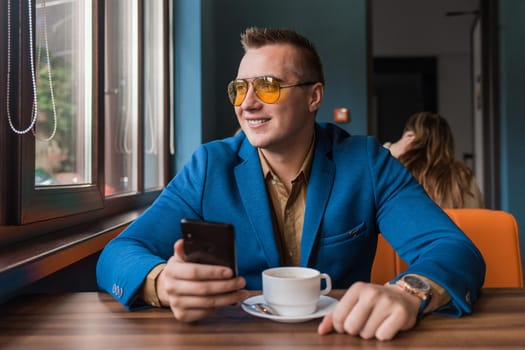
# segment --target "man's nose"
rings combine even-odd
[[[255,90],[252,83],[249,83],[245,98],[244,99],[241,105],[241,106],[246,107],[252,106],[255,103],[260,102],[255,92]]]

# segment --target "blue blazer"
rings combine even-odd
[[[443,286],[449,292],[452,302],[438,311],[458,316],[470,312],[484,280],[485,266],[482,256],[473,244],[429,197],[408,171],[372,137],[350,135],[333,124],[316,124],[316,143],[308,186],[301,246],[301,265],[313,267],[331,275],[334,288],[348,288],[354,281],[369,281],[379,231],[410,266],[406,272],[423,275]],[[257,152],[242,132],[233,137],[204,144],[197,149],[188,163],[171,181],[152,205],[124,231],[107,245],[101,254],[97,266],[97,278],[100,287],[110,293],[128,308],[139,307],[137,292],[149,271],[156,265],[167,261],[173,254],[173,243],[181,237],[180,219],[188,218],[231,223],[235,226],[238,274],[246,278],[248,289],[261,289],[261,270],[281,264],[273,227],[269,201]]]

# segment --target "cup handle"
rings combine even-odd
[[[325,281],[326,287],[322,290],[321,291],[321,295],[325,295],[329,293],[331,291],[332,287],[331,279],[329,275],[325,273],[321,273],[320,276],[321,280],[324,279]]]

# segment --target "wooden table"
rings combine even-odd
[[[459,319],[440,316],[427,316],[412,331],[400,333],[393,341],[364,340],[348,335],[334,334],[319,336],[316,332],[319,320],[293,324],[278,323],[249,315],[238,306],[223,308],[214,315],[195,324],[186,324],[176,321],[168,309],[151,309],[129,312],[106,293],[80,293],[24,296],[0,306],[0,349],[187,349],[287,349],[398,349],[525,349],[525,289],[485,289],[476,305],[474,314]],[[335,296],[341,296],[342,291],[336,291]]]

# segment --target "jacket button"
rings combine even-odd
[[[471,295],[470,291],[468,291],[465,296],[465,299],[466,303],[470,305],[472,303],[471,296]]]

